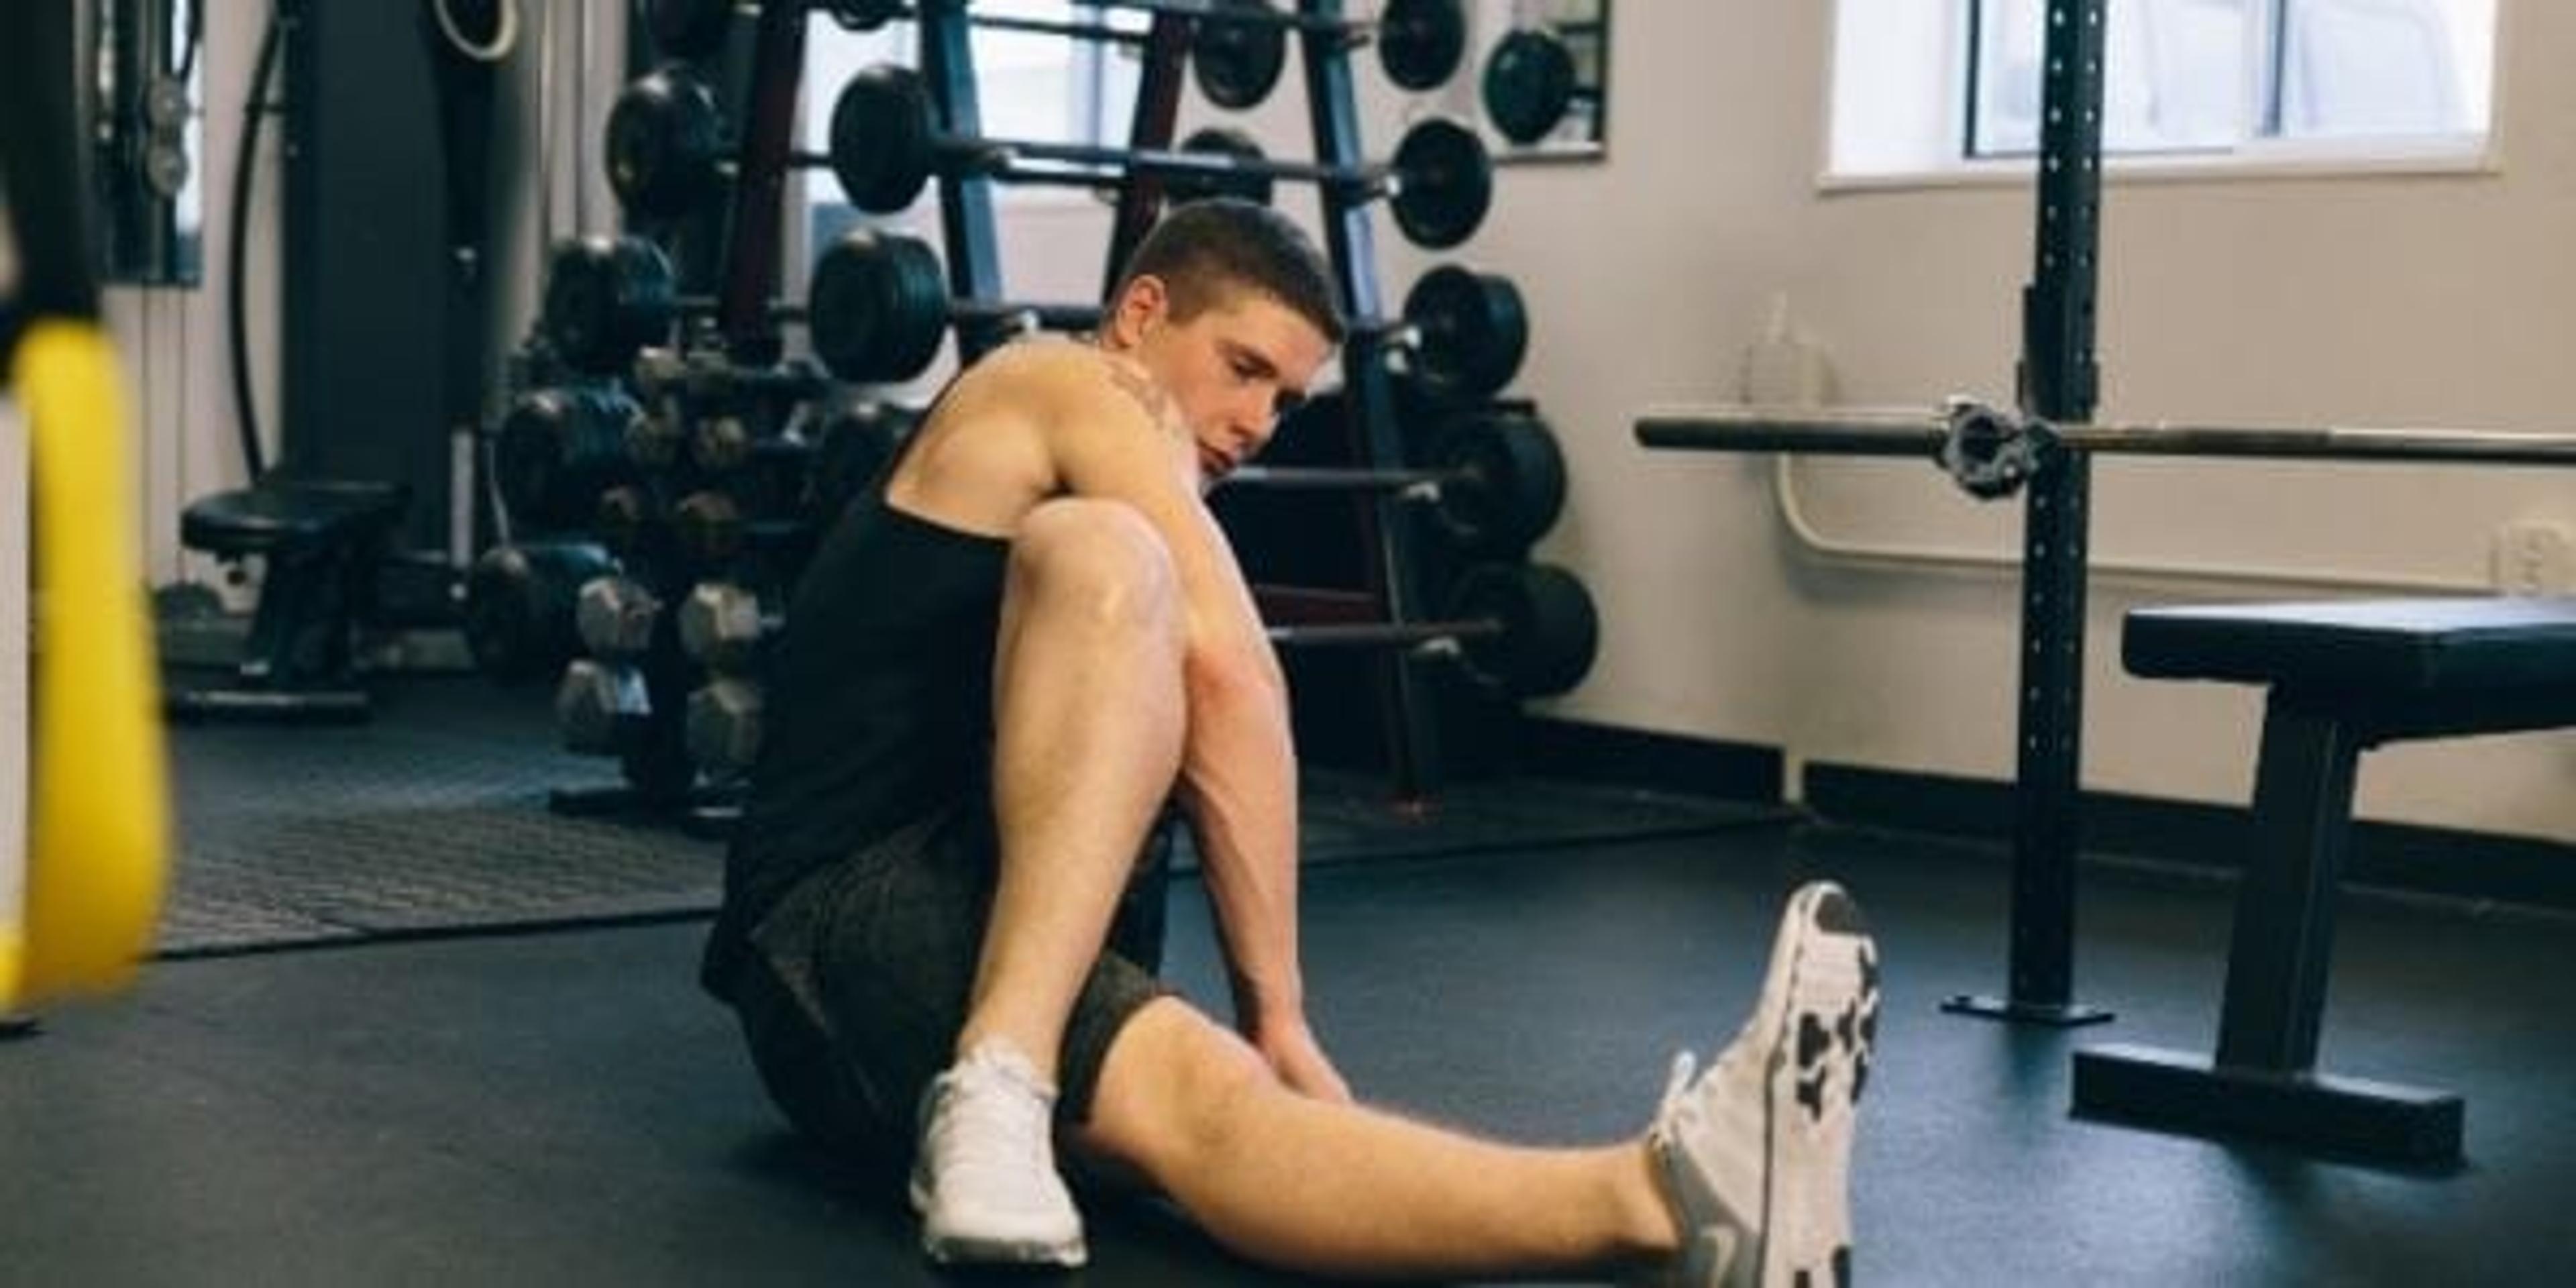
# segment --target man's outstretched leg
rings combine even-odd
[[[1759,1003],[1738,1037],[1701,1076],[1680,1069],[1643,1139],[1594,1150],[1531,1150],[1498,1145],[1287,1092],[1242,1041],[1176,1000],[1157,1001],[1130,1021],[1112,1049],[1078,1147],[1148,1175],[1224,1245],[1262,1262],[1328,1275],[1493,1276],[1628,1269],[1664,1282],[1704,1285],[1829,1285],[1849,1280],[1848,1164],[1855,1104],[1866,1077],[1878,1006],[1876,956],[1856,908],[1838,888],[1820,884],[1800,890],[1784,915]]]
[[[1091,971],[1148,829],[1176,779],[1186,723],[1178,592],[1167,552],[1143,517],[1117,503],[1069,499],[1042,504],[1028,515],[1013,543],[994,667],[994,803],[1000,853],[994,899],[954,1065],[928,1091],[913,1197],[924,1216],[924,1246],[938,1260],[1080,1262],[1085,1258],[1079,1217],[1054,1166],[1050,1133],[1060,1048],[1074,1000]]]

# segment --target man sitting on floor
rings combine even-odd
[[[1242,1256],[1317,1274],[1468,1276],[1625,1269],[1690,1284],[1836,1283],[1849,1275],[1848,1154],[1877,1008],[1876,957],[1855,905],[1831,884],[1808,885],[1790,900],[1753,1017],[1704,1074],[1685,1056],[1641,1137],[1590,1149],[1536,1150],[1483,1142],[1358,1107],[1307,1023],[1298,953],[1296,771],[1281,671],[1204,491],[1260,449],[1344,336],[1327,270],[1308,238],[1266,207],[1215,200],[1178,208],[1137,249],[1092,342],[1032,341],[996,351],[949,384],[889,469],[838,519],[797,589],[773,667],[767,739],[727,867],[727,898],[708,948],[705,984],[736,1007],[766,1082],[799,1127],[836,1149],[914,1151],[911,1196],[936,1261],[1082,1264],[1083,1225],[1055,1161],[1153,1186]],[[1193,827],[1232,982],[1234,1026],[1220,1025],[1106,944],[1121,893],[1168,798]]]

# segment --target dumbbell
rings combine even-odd
[[[663,607],[660,598],[641,582],[619,574],[597,577],[583,585],[576,606],[577,633],[585,650],[593,659],[622,663],[641,663],[650,652]]]
[[[951,300],[937,253],[920,240],[867,228],[844,233],[819,259],[809,285],[810,332],[815,351],[832,373],[856,383],[885,383],[910,379],[929,365],[950,325],[1023,317],[1070,330],[1099,325],[1099,307]],[[1353,319],[1352,331],[1388,336],[1390,349],[1404,353],[1423,385],[1454,401],[1470,401],[1495,393],[1516,374],[1527,348],[1527,316],[1520,295],[1508,279],[1445,265],[1426,274],[1408,294],[1402,319]]]
[[[749,367],[734,362],[720,350],[700,346],[685,351],[662,347],[647,347],[637,354],[628,368],[638,396],[647,402],[677,402],[690,407],[733,405],[749,398],[791,403],[823,396],[832,388],[829,377],[806,362],[793,361],[774,367]]]
[[[650,554],[653,534],[658,530],[659,508],[651,490],[638,482],[610,488],[601,494],[593,518],[593,531],[605,548],[626,559]]]
[[[586,521],[597,494],[630,478],[633,470],[626,452],[628,429],[643,414],[634,401],[612,387],[582,386],[531,390],[515,397],[503,419],[494,444],[493,470],[504,507],[514,520],[538,528],[575,528]]]
[[[779,550],[812,540],[814,526],[800,517],[750,509],[730,491],[720,488],[705,488],[685,495],[672,507],[671,526],[675,549],[688,566],[701,570],[720,570],[748,552]]]
[[[849,201],[865,210],[887,214],[908,207],[935,174],[962,174],[1009,182],[1065,182],[1062,169],[1032,169],[1027,162],[1082,168],[1074,172],[1105,182],[1122,182],[1125,174],[1220,177],[1257,175],[1274,180],[1310,182],[1389,198],[1396,223],[1410,241],[1432,249],[1454,246],[1473,234],[1491,206],[1492,162],[1476,132],[1447,118],[1428,117],[1408,129],[1388,163],[1354,166],[1249,159],[1212,152],[1163,151],[946,134],[937,124],[935,106],[918,73],[893,64],[877,64],[855,73],[840,91],[832,114],[829,162]]]
[[[567,364],[591,376],[627,375],[663,381],[666,392],[675,379],[685,391],[691,378],[722,385],[730,392],[758,391],[775,396],[795,396],[816,383],[812,373],[790,368],[777,371],[738,368],[720,375],[689,366],[689,359],[658,359],[655,368],[639,373],[632,368],[646,347],[666,345],[681,314],[712,311],[712,299],[680,296],[670,258],[653,242],[641,237],[592,235],[559,241],[550,253],[538,328]],[[801,318],[805,310],[793,304],[772,304],[770,314],[785,321]]]
[[[559,737],[564,750],[584,755],[626,755],[648,742],[653,711],[647,680],[640,666],[584,658],[571,661],[564,669],[557,686],[554,710]]]
[[[1396,647],[1436,656],[1454,656],[1470,676],[1515,697],[1547,696],[1569,691],[1586,675],[1598,651],[1598,619],[1592,600],[1580,581],[1565,570],[1544,564],[1486,564],[1469,570],[1452,590],[1437,621],[1275,626],[1267,631],[1273,643],[1284,648],[1355,647]]]
[[[1222,486],[1333,490],[1394,490],[1431,505],[1442,530],[1462,553],[1483,557],[1514,555],[1524,551],[1551,527],[1561,512],[1566,492],[1565,466],[1554,433],[1536,416],[1506,413],[1459,417],[1448,424],[1437,445],[1438,465],[1425,469],[1243,466],[1225,477]]]
[[[729,674],[748,673],[756,664],[763,648],[780,625],[780,618],[766,611],[759,597],[748,589],[729,582],[713,581],[696,584],[679,609],[678,632],[683,653],[712,671]]]
[[[691,694],[686,707],[686,741],[690,757],[710,778],[720,781],[735,778],[750,771],[756,763],[763,732],[764,688],[759,682],[735,676],[719,676]]]
[[[468,574],[464,622],[465,640],[479,670],[497,683],[512,684],[553,677],[578,650],[577,602],[581,586],[617,570],[607,551],[595,543],[545,542],[497,546],[480,557]]]

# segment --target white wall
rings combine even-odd
[[[1507,169],[1492,220],[1466,248],[1433,257],[1376,224],[1390,300],[1428,263],[1453,259],[1513,274],[1531,304],[1535,343],[1519,390],[1537,398],[1564,439],[1573,481],[1567,517],[1539,552],[1584,576],[1604,614],[1603,655],[1589,682],[1552,709],[1585,720],[1785,747],[1791,758],[2002,778],[2010,776],[2018,585],[2009,570],[1949,572],[1850,564],[1806,554],[1784,527],[1763,459],[1642,452],[1631,440],[1632,417],[1651,404],[1725,399],[1778,294],[1829,354],[1848,400],[1926,404],[1955,389],[2008,397],[2029,257],[2031,200],[2026,186],[1820,193],[1832,6],[1625,2],[1615,12],[1608,161]],[[2561,427],[2562,378],[2576,340],[2576,87],[2555,74],[2576,44],[2576,7],[2528,0],[2503,11],[2502,166],[2490,175],[2112,182],[2105,206],[2101,335],[2105,415]],[[2576,521],[2576,478],[2553,472],[2107,461],[2096,476],[2096,556],[2474,582],[2484,576],[2491,530],[2517,515]],[[2259,700],[2248,690],[2134,682],[2117,674],[2117,618],[2129,605],[2216,594],[2296,594],[2296,588],[2189,585],[2095,578],[2084,781],[2096,788],[2199,800],[2242,800],[2248,789]],[[2576,840],[2576,735],[2401,746],[2365,761],[2360,808],[2372,817]],[[153,575],[173,566],[176,499],[230,484],[238,468],[223,383],[218,294],[183,296],[176,357],[144,343]],[[1818,526],[1851,540],[2017,550],[2017,511],[1962,502],[1927,469],[1864,462],[1807,462],[1800,490]],[[1061,199],[1005,206],[1004,263],[1012,292],[1064,299],[1097,292],[1107,209]],[[212,174],[225,172],[255,33],[210,23]],[[1278,94],[1243,123],[1283,156],[1311,148],[1296,67]],[[1440,104],[1391,96],[1365,58],[1359,74],[1373,151],[1391,149],[1407,114]],[[572,128],[595,140],[614,76],[553,148],[557,229],[570,231]],[[518,318],[534,305],[533,245],[514,251]],[[597,50],[613,59],[615,5],[601,4]],[[222,201],[209,199],[209,246],[220,247]],[[1217,114],[1191,103],[1182,129]],[[594,194],[591,227],[614,217]]]
[[[154,583],[212,577],[212,562],[180,551],[177,537],[180,511],[190,498],[241,485],[245,475],[231,390],[226,319],[226,249],[230,226],[230,193],[248,87],[260,35],[262,7],[209,13],[201,59],[203,153],[198,160],[203,213],[204,285],[195,289],[110,287],[102,305],[134,387],[135,457],[143,473],[137,495],[148,574]],[[278,121],[272,118],[262,132],[257,185],[250,207],[246,309],[251,335],[251,366],[265,452],[274,457],[279,418],[277,326]]]
[[[1853,566],[1806,556],[1785,535],[1764,460],[1641,451],[1630,422],[1649,403],[1725,400],[1777,293],[1829,353],[1847,401],[1926,404],[1955,389],[2009,397],[2033,214],[2027,186],[1821,193],[1831,5],[1624,4],[1615,11],[1610,156],[1606,165],[1515,169],[1472,258],[1515,274],[1530,298],[1537,335],[1523,384],[1566,438],[1573,485],[1567,520],[1541,550],[1585,575],[1606,621],[1602,664],[1557,710],[1583,719],[1785,746],[1792,758],[2009,778],[2018,605],[2012,574]],[[2100,336],[2106,416],[2564,427],[2564,374],[2576,343],[2575,90],[2553,73],[2576,43],[2576,7],[2526,2],[2505,7],[2501,169],[2482,175],[2112,182],[2105,202]],[[2480,581],[2494,527],[2517,515],[2576,520],[2576,480],[2562,472],[2106,462],[2096,476],[2096,556]],[[2091,787],[2179,798],[2241,801],[2248,792],[2259,699],[2250,690],[2132,682],[2116,673],[2118,616],[2128,606],[2216,594],[2295,595],[2280,586],[2226,589],[2096,577],[2091,627],[2085,780]],[[2360,807],[2368,816],[2576,840],[2576,737],[2560,734],[2400,747],[2365,761]],[[1819,525],[1854,540],[2017,549],[2018,510],[1959,501],[1927,468],[1863,462],[1808,462],[1801,486]]]

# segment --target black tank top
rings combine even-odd
[[[768,665],[762,746],[726,863],[724,902],[708,945],[701,981],[725,998],[752,931],[779,899],[810,874],[911,822],[989,793],[992,716],[991,676],[1009,543],[1001,538],[961,532],[894,508],[884,496],[900,454],[835,522],[788,602],[787,626]]]

